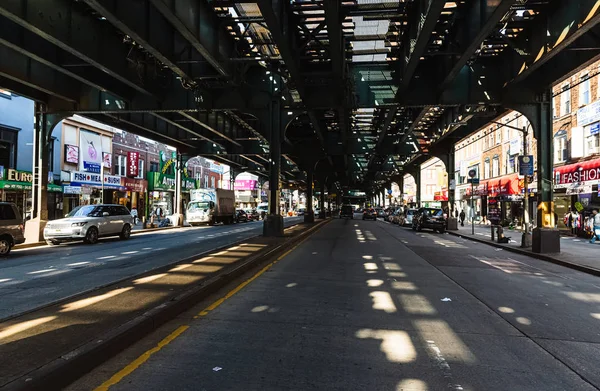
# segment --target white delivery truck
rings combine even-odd
[[[186,211],[186,220],[191,226],[202,224],[212,225],[219,222],[226,224],[231,224],[234,222],[235,208],[235,198],[234,191],[222,189],[196,189],[190,191],[190,201],[187,206]]]

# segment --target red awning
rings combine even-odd
[[[585,161],[554,168],[554,179],[556,185],[565,185],[582,182],[591,181],[596,181],[600,180],[600,159],[595,159],[593,160]]]
[[[495,179],[489,180],[488,183],[488,196],[493,197],[508,195],[516,195],[520,194],[519,179],[517,174],[512,174],[507,176]]]

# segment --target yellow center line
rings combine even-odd
[[[93,391],[108,391],[110,387],[119,383],[124,378],[133,372],[149,359],[152,355],[156,353],[173,341],[189,328],[189,325],[182,325],[161,341],[156,346],[145,352],[114,375],[109,379]],[[223,296],[207,307],[194,317],[205,316],[218,307],[228,299],[237,293],[246,286],[267,271],[274,265],[288,255],[313,235],[315,230],[293,247],[280,256],[274,261],[264,267],[254,275]]]
[[[174,340],[190,327],[187,325],[182,325],[161,341],[153,348],[147,351],[114,375],[111,378],[95,389],[95,391],[107,391],[111,386],[115,385],[134,371],[150,358],[153,354],[157,352]]]

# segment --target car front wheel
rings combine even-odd
[[[130,238],[131,234],[131,227],[129,224],[125,224],[120,234],[120,239],[123,240],[127,240]]]
[[[84,239],[84,242],[88,244],[93,244],[97,243],[98,239],[98,232],[97,228],[93,227],[92,227],[90,228],[89,228]]]

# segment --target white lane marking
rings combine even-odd
[[[121,253],[123,255],[134,254],[140,252],[138,251],[130,251]]]
[[[78,266],[83,265],[91,263],[89,262],[85,261],[87,262],[78,262],[65,265],[68,266]]]
[[[97,258],[97,260],[111,259],[116,257],[115,255],[111,255],[109,256],[105,256]]]
[[[30,275],[44,273],[55,271],[57,270],[52,268],[50,269],[46,269],[30,272],[26,273]]]
[[[437,346],[433,340],[427,340],[428,347],[434,354],[433,358],[437,367],[441,371],[443,376],[447,382],[447,387],[452,390],[459,391],[464,389],[460,384],[455,384],[453,381],[453,377],[450,366],[444,357],[441,351]]]

